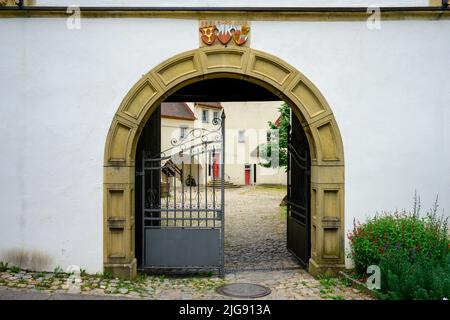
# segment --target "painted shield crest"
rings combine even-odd
[[[204,43],[208,45],[212,45],[215,41],[216,37],[216,32],[215,34],[216,28],[216,26],[212,25],[213,26],[208,26],[200,27],[199,29],[201,33],[201,38]]]
[[[220,24],[217,26],[218,34],[217,32],[217,37],[220,42],[225,45],[226,44],[231,40],[232,36],[232,31],[234,28],[234,27],[230,25]]]
[[[241,27],[242,26],[236,27],[234,28],[233,39],[237,46],[238,45],[242,45],[247,41],[250,28],[248,25],[244,25]]]

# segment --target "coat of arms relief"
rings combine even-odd
[[[250,27],[248,22],[244,21],[200,21],[200,25],[199,29],[200,35],[200,46],[212,46],[217,44],[219,45],[221,44],[226,46],[231,45],[243,46],[248,45],[250,33]]]

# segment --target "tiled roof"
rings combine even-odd
[[[195,104],[209,107],[222,109],[223,108],[220,102],[198,102]]]
[[[187,104],[186,103],[178,102],[171,103],[167,102],[168,103],[162,103],[161,106],[161,117],[164,118],[180,119],[187,120],[196,120],[196,118],[194,114]]]

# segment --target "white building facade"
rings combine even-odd
[[[105,203],[103,195],[105,146],[112,121],[123,99],[142,76],[162,62],[179,54],[202,47],[199,37],[199,21],[219,18],[213,10],[221,6],[218,1],[198,1],[192,4],[207,9],[174,13],[149,9],[133,12],[82,10],[79,29],[63,9],[35,9],[26,13],[0,6],[0,195],[0,261],[20,262],[24,268],[51,270],[76,264],[93,273],[102,271],[105,259],[104,221],[103,216]],[[260,14],[245,8],[236,11],[223,9],[222,19],[247,19],[251,29],[248,47],[277,57],[301,72],[318,88],[332,110],[343,142],[345,167],[345,219],[342,232],[350,231],[354,219],[362,220],[378,211],[411,208],[415,189],[420,194],[424,208],[429,207],[438,194],[441,208],[450,211],[450,89],[449,85],[450,23],[448,9],[429,7],[429,1],[392,1],[373,1],[383,7],[378,17],[359,8],[373,3],[366,1],[302,1],[302,9],[282,12],[275,10]],[[298,1],[268,2],[264,5],[290,7],[299,5]],[[35,5],[70,5],[59,1],[35,1]],[[113,1],[99,1],[99,5],[116,5]],[[182,1],[173,1],[165,5],[182,6]],[[133,5],[147,5],[147,1],[134,1]],[[323,11],[307,7],[322,6]]]

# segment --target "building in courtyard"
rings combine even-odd
[[[267,136],[270,131],[268,121],[275,123],[280,116],[278,109],[282,105],[282,101],[270,101],[268,102],[232,102],[216,103],[206,102],[186,103],[182,102],[174,103],[162,103],[161,108],[161,149],[169,152],[175,148],[173,142],[192,139],[197,129],[215,130],[214,118],[220,120],[221,114],[225,112],[227,119],[227,136],[225,170],[225,178],[227,182],[238,186],[264,184],[277,184],[286,185],[286,168],[280,166],[267,168],[262,165],[267,162],[267,158],[263,154],[262,145],[269,143]],[[219,152],[210,155],[212,158],[209,166],[205,167],[205,162],[202,157],[198,163],[184,165],[185,176],[190,175],[201,183],[207,183],[212,180],[220,178]]]

